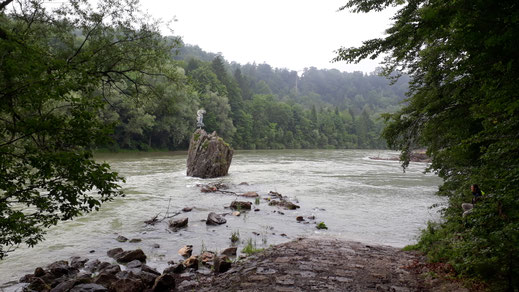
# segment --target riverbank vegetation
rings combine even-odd
[[[383,132],[390,146],[402,150],[403,167],[407,166],[411,149],[427,147],[427,152],[433,159],[429,170],[438,174],[444,181],[438,193],[449,198],[449,205],[444,209],[442,222],[430,224],[424,231],[416,247],[428,254],[430,260],[450,263],[461,276],[485,281],[492,291],[516,291],[519,287],[519,159],[519,65],[515,43],[519,36],[519,7],[515,1],[377,1],[351,0],[342,8],[357,12],[378,11],[392,5],[400,7],[386,37],[367,41],[360,48],[341,48],[336,59],[354,62],[364,58],[387,54],[385,72],[389,74],[395,70],[411,75],[409,103],[402,109],[385,117],[389,123]],[[472,213],[463,218],[461,203],[471,201],[469,186],[476,182],[485,193],[484,198],[476,204]]]

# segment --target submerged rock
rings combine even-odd
[[[175,220],[173,220],[173,219],[169,221],[169,228],[175,230],[180,228],[187,227],[188,223],[188,219],[187,217],[179,219]]]
[[[125,237],[121,235],[119,235],[116,239],[116,241],[120,242],[124,242],[128,241],[128,238]]]
[[[207,225],[218,225],[223,224],[227,222],[225,218],[224,218],[220,215],[213,212],[210,212],[208,215],[206,222]]]
[[[273,200],[269,202],[269,206],[276,206],[281,207],[288,210],[294,210],[298,208],[300,208],[301,207],[291,202],[281,199],[283,200]]]
[[[112,258],[114,258],[119,254],[120,254],[125,251],[121,248],[115,248],[107,251],[107,255]],[[89,266],[92,266],[96,264],[95,260],[94,262],[89,262]],[[98,261],[97,259],[97,264],[99,264]]]
[[[259,194],[255,192],[247,192],[240,195],[241,196],[250,198],[254,198],[259,197]]]
[[[196,130],[191,139],[188,152],[187,167],[187,175],[190,176],[205,178],[210,178],[219,177],[227,175],[232,159],[233,153],[233,149],[221,138],[214,131],[212,134],[208,134],[202,129]]]
[[[231,209],[240,210],[251,210],[252,203],[251,202],[243,201],[233,201],[230,206]]]

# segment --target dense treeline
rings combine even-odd
[[[174,150],[187,148],[190,136],[195,127],[196,109],[205,108],[204,122],[208,131],[216,131],[235,148],[244,149],[323,148],[385,148],[385,142],[379,138],[383,126],[379,116],[380,112],[395,111],[403,99],[407,86],[407,80],[401,80],[392,88],[386,79],[375,74],[347,73],[334,70],[305,69],[299,77],[296,71],[273,68],[267,64],[229,64],[221,56],[205,52],[196,46],[185,45],[174,51],[171,66],[176,72],[175,84],[160,78],[153,81],[161,93],[153,98],[136,100],[125,98],[123,94],[112,98],[101,115],[105,123],[115,123],[114,142],[100,146],[114,150],[121,149],[163,149]]]
[[[444,181],[438,193],[449,198],[449,204],[443,211],[443,221],[429,224],[415,247],[427,253],[430,260],[450,263],[460,276],[485,281],[490,291],[519,291],[519,63],[516,44],[519,37],[519,6],[517,1],[474,1],[470,0],[448,1],[396,1],[349,0],[344,8],[351,8],[357,12],[379,11],[388,6],[400,7],[385,38],[365,41],[362,47],[340,49],[337,59],[354,62],[367,57],[375,57],[382,53],[387,53],[385,72],[389,73],[395,69],[404,70],[411,76],[408,104],[400,110],[386,117],[389,122],[383,133],[391,146],[401,150],[405,168],[413,149],[424,147],[433,159],[429,170],[437,173]],[[472,198],[475,202],[470,212],[463,213],[462,203],[470,203]],[[470,192],[471,184],[478,184],[485,195]]]

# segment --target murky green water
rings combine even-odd
[[[243,151],[235,153],[229,175],[223,178],[204,180],[185,176],[186,153],[153,153],[107,154],[99,155],[97,159],[106,161],[128,179],[124,187],[128,196],[105,204],[100,211],[60,225],[50,230],[46,241],[31,249],[21,247],[0,263],[0,283],[15,280],[41,266],[76,255],[113,261],[105,255],[107,250],[117,247],[128,249],[142,248],[149,258],[147,263],[162,272],[169,260],[178,260],[177,250],[185,244],[192,244],[196,254],[203,249],[221,250],[231,245],[230,237],[233,232],[238,232],[242,241],[253,240],[260,247],[283,242],[302,236],[313,235],[334,236],[352,240],[400,247],[414,242],[420,228],[424,227],[427,221],[437,219],[436,209],[428,209],[434,203],[442,203],[443,199],[433,195],[441,180],[433,175],[422,173],[427,164],[415,163],[403,174],[398,162],[370,160],[369,156],[392,156],[386,151],[350,150],[288,150],[284,151]],[[297,201],[301,208],[295,211],[283,210],[284,215],[276,212],[277,208],[269,206],[262,200],[258,212],[248,212],[239,217],[226,216],[227,224],[219,226],[207,226],[203,221],[209,212],[225,213],[230,211],[226,207],[235,199],[234,195],[215,193],[201,193],[197,183],[222,182],[231,186],[230,190],[240,193],[254,190],[264,196],[270,191],[276,191]],[[192,212],[182,214],[176,217],[189,217],[188,229],[172,233],[167,227],[167,219],[153,227],[142,223],[158,214],[161,219],[169,206],[170,212],[176,212],[187,206],[195,207]],[[324,221],[330,230],[324,231],[317,230],[314,224],[303,224],[296,221],[298,215],[307,216],[314,215],[317,221]],[[120,243],[114,240],[119,235],[143,240],[138,243]],[[153,244],[159,244],[161,248],[154,248]],[[245,181],[250,185],[238,185]]]

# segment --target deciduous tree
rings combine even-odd
[[[92,7],[87,0],[67,0],[59,7],[46,5],[48,1],[22,0],[14,1],[0,1],[0,258],[19,244],[25,243],[31,246],[42,240],[46,229],[61,220],[67,220],[99,208],[100,204],[122,194],[118,184],[122,178],[106,164],[93,161],[92,150],[93,145],[105,143],[111,131],[111,126],[100,121],[98,111],[106,104],[107,98],[114,91],[126,96],[129,92],[139,93],[149,89],[146,78],[161,73],[162,60],[169,57],[169,49],[164,46],[155,24],[148,21],[148,17],[138,11],[138,1],[132,0],[99,1],[97,7]]]

